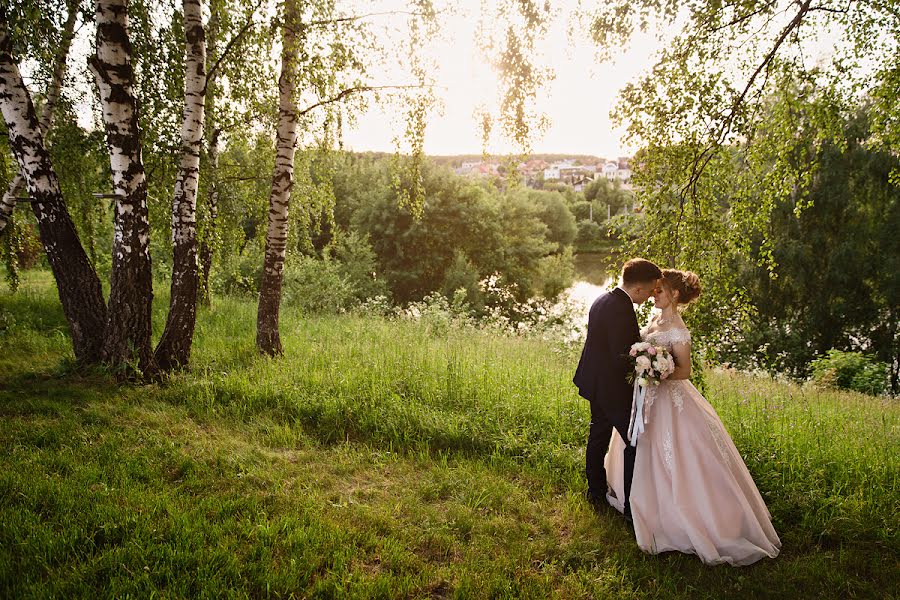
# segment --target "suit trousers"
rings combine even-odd
[[[615,424],[601,407],[593,400],[590,404],[591,410],[591,420],[588,441],[586,451],[586,473],[588,484],[588,493],[601,500],[605,497],[608,488],[604,460],[606,452],[609,446],[614,427],[626,443],[624,453],[624,491],[625,497],[623,501],[626,515],[630,515],[630,496],[636,453],[636,448],[628,444],[628,420],[615,419]]]

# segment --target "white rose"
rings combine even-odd
[[[647,379],[643,377],[642,377],[637,380],[637,383],[642,387],[647,387],[648,383]]]
[[[651,364],[650,359],[645,356],[638,356],[636,359],[636,365],[642,370],[646,370],[650,368]]]

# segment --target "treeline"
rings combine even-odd
[[[573,256],[577,251],[608,250],[619,242],[616,236],[633,235],[640,221],[622,214],[606,222],[607,214],[627,213],[634,202],[630,194],[602,178],[580,193],[564,185],[547,191],[508,186],[504,179],[472,179],[456,175],[448,168],[427,160],[421,172],[424,196],[420,207],[404,201],[403,180],[398,181],[395,155],[314,150],[297,153],[293,201],[298,208],[290,217],[284,274],[284,302],[307,311],[339,312],[376,297],[399,307],[436,293],[465,302],[474,316],[500,312],[512,318],[520,316],[519,305],[532,301],[552,305],[575,278]],[[267,134],[233,137],[218,158],[215,232],[203,231],[209,250],[200,252],[200,296],[210,302],[210,293],[256,295],[260,293],[269,205],[267,201],[275,152]],[[71,192],[72,219],[99,273],[106,278],[112,269],[113,203],[92,197],[91,189],[102,189],[109,165],[101,136],[79,128],[69,106],[63,106],[60,124],[53,133],[51,151],[59,168],[60,187]],[[18,269],[41,263],[42,254],[33,217],[21,210],[3,237],[2,255],[10,285],[15,286]],[[149,205],[151,232],[150,248],[155,281],[168,282],[174,273],[166,202],[151,197]]]

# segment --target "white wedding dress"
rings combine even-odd
[[[644,407],[645,429],[638,441],[630,501],[636,539],[640,549],[652,554],[674,551],[696,554],[705,564],[748,565],[764,557],[776,557],[782,545],[772,525],[769,512],[743,460],[714,409],[688,380],[664,381],[649,389]],[[616,496],[607,495],[608,502],[622,512],[624,441],[614,429],[605,463],[609,485]],[[644,340],[671,349],[676,343],[690,344],[690,333],[685,328],[641,334]]]

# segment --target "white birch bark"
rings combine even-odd
[[[77,17],[77,10],[75,6],[70,6],[68,16],[63,28],[62,36],[58,50],[55,57],[53,72],[47,91],[45,101],[42,107],[39,122],[39,129],[46,145],[46,138],[51,128],[57,102],[60,95],[66,70],[66,64],[69,51],[74,34],[74,28]],[[25,180],[21,173],[17,173],[0,201],[0,233],[4,230],[16,205],[17,199],[25,190]]]
[[[99,91],[109,153],[114,193],[118,196],[116,201],[108,318],[102,354],[103,360],[113,366],[125,366],[137,360],[140,369],[145,373],[154,370],[153,355],[150,340],[152,289],[146,178],[142,157],[137,101],[134,94],[134,75],[128,29],[127,0],[95,0],[96,53],[89,61]]]
[[[43,246],[55,279],[63,310],[70,327],[76,359],[81,362],[95,362],[99,357],[106,311],[99,279],[87,258],[64,202],[50,155],[44,144],[39,122],[31,98],[12,53],[12,44],[4,23],[0,20],[0,110],[7,125],[10,146],[27,187]]]
[[[156,361],[160,368],[166,370],[188,364],[196,317],[198,283],[196,205],[200,165],[200,156],[204,119],[206,76],[205,65],[206,46],[200,0],[183,0],[185,39],[185,93],[183,119],[181,130],[181,160],[173,196],[172,231],[173,253],[173,272],[171,285],[170,308],[165,329],[156,350]]]
[[[266,243],[257,322],[257,347],[263,354],[276,355],[283,353],[279,332],[279,316],[288,228],[289,199],[293,184],[293,164],[298,136],[298,112],[295,102],[297,67],[299,13],[296,0],[285,0],[281,75],[279,79],[279,119],[277,128],[276,157],[270,194]]]

